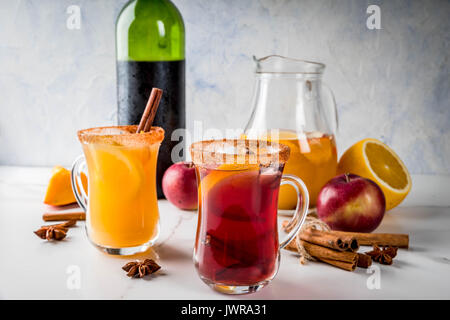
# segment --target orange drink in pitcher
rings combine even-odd
[[[310,206],[315,207],[319,191],[328,181],[336,175],[337,167],[337,156],[335,134],[338,128],[338,121],[336,103],[332,92],[327,85],[321,79],[326,66],[322,63],[274,55],[255,59],[256,64],[255,77],[255,86],[253,98],[253,111],[244,131],[246,137],[252,139],[265,139],[286,145],[290,148],[290,157],[285,165],[284,172],[297,176],[304,181],[310,196]],[[281,186],[280,191],[278,209],[293,210],[296,204],[295,190],[289,186]]]
[[[317,132],[301,133],[299,134],[294,131],[288,130],[279,130],[277,135],[270,136],[270,134],[262,137],[269,140],[289,146],[290,150],[290,157],[285,165],[284,172],[290,174],[300,177],[307,187],[310,197],[310,206],[315,206],[318,194],[321,188],[332,178],[336,175],[337,165],[337,155],[335,139],[333,135]],[[297,195],[295,190],[289,186],[281,186],[277,208],[287,210],[295,209],[297,201]]]

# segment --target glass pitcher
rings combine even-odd
[[[255,59],[257,65],[255,75],[256,82],[253,98],[253,111],[245,130],[245,136],[254,139],[265,139],[290,146],[291,154],[283,172],[300,177],[307,186],[310,197],[310,206],[315,207],[318,194],[323,185],[336,175],[337,161],[337,154],[335,136],[338,125],[337,112],[334,96],[330,89],[322,83],[322,75],[325,68],[325,64],[289,58],[276,55],[272,55],[259,59]],[[278,208],[285,210],[295,209],[297,201],[296,191],[291,186],[282,186],[280,190]]]

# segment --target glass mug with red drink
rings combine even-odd
[[[289,146],[267,141],[238,139],[240,140],[214,140],[197,142],[191,145],[191,155],[196,168],[199,196],[199,216],[194,251],[194,262],[201,279],[211,287],[223,293],[238,294],[254,292],[265,286],[275,277],[279,266],[280,250],[291,241],[303,223],[307,213],[309,204],[309,196],[306,186],[298,177],[291,175],[282,175],[285,164],[289,157]],[[290,224],[294,228],[280,244],[278,237],[277,214],[278,197],[280,185],[289,184],[296,190],[298,201],[295,213]]]

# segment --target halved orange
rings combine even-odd
[[[339,174],[346,173],[352,173],[372,180],[378,184],[383,191],[386,199],[386,210],[389,210],[399,205],[411,190],[412,183],[410,175],[405,165],[394,151],[382,142],[376,139],[368,138],[358,142],[345,151],[339,162],[337,170]]]
[[[51,175],[43,203],[50,205],[57,206],[61,206],[77,202],[72,191],[71,182],[70,171],[66,169],[61,166],[55,166],[52,170]],[[81,179],[84,186],[85,190],[87,190],[87,177],[83,172],[81,175]]]

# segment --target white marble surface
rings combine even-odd
[[[173,0],[183,15],[186,27],[186,95],[187,125],[191,130],[195,120],[202,121],[204,128],[242,128],[248,120],[251,110],[250,102],[253,88],[253,55],[259,57],[275,54],[326,62],[325,81],[335,92],[341,123],[337,140],[339,153],[358,140],[368,137],[379,138],[391,146],[405,162],[412,173],[433,174],[450,174],[450,107],[449,55],[450,3],[445,0],[425,1],[417,0],[373,1],[339,0]],[[114,35],[115,18],[126,0],[2,0],[0,4],[0,88],[2,92],[0,126],[0,164],[17,165],[69,165],[81,151],[74,132],[79,129],[116,123],[116,95]],[[370,30],[366,27],[367,7],[376,3],[381,9],[381,30]],[[72,5],[78,5],[82,16],[80,30],[69,30],[66,26],[68,15],[65,10]]]
[[[197,219],[196,213],[177,210],[166,201],[160,201],[159,205],[161,216],[162,233],[155,250],[144,256],[157,256],[163,269],[159,275],[145,280],[127,278],[120,267],[131,258],[112,257],[100,252],[87,242],[82,223],[70,231],[65,241],[50,243],[39,239],[31,232],[43,224],[41,217],[45,207],[41,204],[50,168],[25,168],[0,166],[0,251],[2,255],[0,262],[0,298],[7,299],[238,299],[450,299],[450,247],[450,176],[413,176],[413,190],[401,207],[395,209],[387,214],[377,232],[410,233],[410,250],[400,250],[392,266],[380,266],[380,289],[369,290],[366,283],[371,275],[363,268],[351,273],[320,263],[310,263],[305,266],[300,266],[296,257],[289,252],[282,251],[280,272],[270,285],[259,292],[243,296],[228,296],[214,292],[198,278],[191,257]],[[67,273],[71,266],[76,266],[80,272],[80,289],[69,289],[67,284],[72,274]]]

